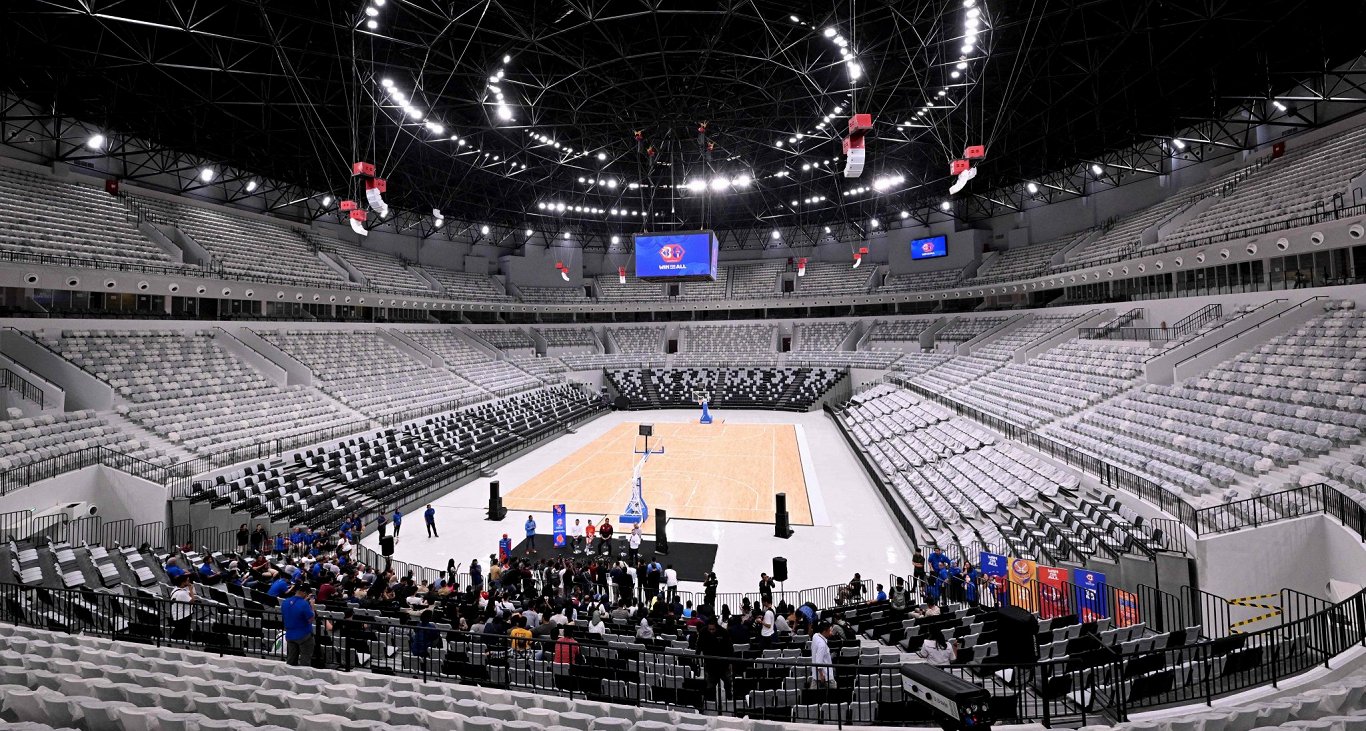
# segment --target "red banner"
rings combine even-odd
[[[1037,577],[1039,601],[1039,615],[1041,619],[1048,619],[1072,613],[1066,590],[1065,584],[1070,578],[1070,570],[1057,567],[1037,566]]]

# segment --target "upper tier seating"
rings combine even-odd
[[[750,408],[754,407],[787,410],[807,410],[840,379],[841,371],[831,368],[686,368],[609,369],[607,376],[619,393],[629,399],[633,408],[695,406],[694,392],[701,391],[709,393],[712,407]]]
[[[207,454],[309,432],[355,417],[302,386],[279,386],[219,348],[210,332],[98,331],[63,331],[61,339],[48,344],[73,363],[110,384],[119,396],[133,403],[117,405],[117,410],[160,436],[196,452]]]
[[[796,277],[796,296],[821,296],[863,294],[869,292],[876,267],[853,269],[849,264],[824,262],[808,262],[804,276]]]
[[[903,356],[898,351],[794,351],[786,357],[785,364],[792,367],[814,367],[887,369]]]
[[[1173,193],[1167,198],[1152,205],[1121,217],[1110,223],[1108,229],[1086,245],[1071,252],[1066,263],[1070,265],[1091,265],[1116,256],[1136,256],[1143,247],[1142,236],[1145,229],[1162,225],[1198,200],[1216,194],[1227,185],[1233,186],[1240,175],[1238,171],[1231,171],[1223,175],[1205,181],[1193,187]],[[1156,240],[1153,246],[1160,246],[1171,242],[1166,239]]]
[[[555,374],[563,373],[568,369],[559,358],[541,356],[534,354],[521,354],[507,357],[506,361],[520,369],[538,377],[545,381],[554,379],[549,377]]]
[[[954,357],[952,353],[931,351],[929,352],[914,352],[903,354],[893,367],[894,370],[906,376],[911,376],[923,373],[944,363]]]
[[[1332,205],[1332,196],[1344,191],[1349,179],[1363,171],[1362,160],[1366,158],[1366,125],[1315,143],[1300,146],[1291,141],[1284,156],[1269,161],[1257,172],[1233,188],[1199,216],[1187,222],[1157,245],[1188,241],[1220,233],[1314,212],[1320,204]]]
[[[539,386],[542,381],[510,362],[497,360],[490,354],[471,345],[453,330],[439,330],[425,329],[409,331],[405,334],[416,343],[432,351],[444,360],[447,367],[469,381],[497,394],[504,395]],[[478,333],[498,339],[493,333],[507,334],[507,342],[525,343],[527,347],[512,349],[522,356],[535,356],[529,336],[522,330],[482,330]]]
[[[952,287],[960,281],[962,273],[961,268],[955,268],[896,274],[888,273],[878,290],[880,292],[897,292],[931,290]]]
[[[608,302],[619,301],[632,301],[641,302],[662,301],[666,300],[664,284],[657,282],[648,282],[628,275],[626,283],[621,283],[618,275],[601,275],[596,278],[597,290],[600,301]]]
[[[663,354],[664,340],[666,328],[662,326],[646,326],[644,327],[613,327],[607,329],[608,336],[615,346],[616,351],[622,353]]]
[[[422,365],[397,348],[377,332],[353,330],[341,331],[290,331],[261,331],[259,335],[312,369],[316,385],[345,404],[371,416],[385,416],[415,409],[431,408],[447,402],[466,403],[485,397],[480,388],[446,370]]]
[[[922,332],[935,322],[932,318],[915,319],[881,320],[874,321],[871,327],[871,332],[867,339],[875,348],[877,342],[903,342],[918,341]]]
[[[1048,241],[1010,248],[1001,252],[984,267],[980,268],[974,276],[966,280],[963,284],[977,284],[1010,281],[1028,278],[1042,273],[1048,269],[1053,256],[1086,234],[1070,233]]]
[[[651,354],[641,353],[622,353],[604,354],[598,353],[576,354],[567,354],[559,358],[569,370],[593,370],[605,368],[639,368],[657,365],[662,365],[668,360],[665,355],[659,352]]]
[[[779,296],[778,277],[785,267],[785,262],[773,261],[732,266],[728,267],[730,279],[730,297],[736,299],[775,298]]]
[[[1326,313],[1250,352],[1242,353],[1199,377],[1172,386],[1148,385],[1130,392],[1123,399],[1083,415],[1082,421],[1070,427],[1055,425],[1049,432],[1063,441],[1152,475],[1168,486],[1198,496],[1230,485],[1242,475],[1257,475],[1358,441],[1366,421],[1366,356],[1362,355],[1366,340],[1366,312],[1354,311],[1352,301],[1328,302]]]
[[[324,264],[306,242],[299,228],[260,217],[234,214],[190,204],[172,204],[159,202],[176,227],[202,246],[230,273],[252,275],[266,275],[323,286],[337,286],[345,283],[345,279]],[[152,199],[139,199],[148,203]]]
[[[735,324],[733,325],[685,325],[680,327],[681,351],[688,353],[700,353],[723,354],[755,352],[773,353],[776,334],[776,327],[772,325],[756,324]]]
[[[513,298],[496,290],[493,278],[481,273],[460,272],[432,265],[423,265],[422,270],[438,282],[447,296],[460,300],[483,301],[509,301]]]
[[[543,327],[535,329],[545,340],[548,347],[570,347],[583,346],[596,347],[597,341],[592,330],[587,328],[551,327]]]
[[[717,266],[715,281],[690,281],[681,283],[679,301],[722,300],[728,296],[729,284],[730,266]]]
[[[1358,445],[1346,451],[1343,459],[1327,459],[1319,472],[1307,473],[1301,476],[1300,485],[1310,485],[1323,482],[1341,491],[1362,506],[1366,506],[1366,447]]]
[[[40,465],[36,463],[54,459],[84,449],[100,446],[158,465],[166,465],[172,463],[169,457],[118,429],[91,410],[67,412],[44,412],[36,416],[0,421],[0,470],[29,468],[29,479],[34,481],[60,473],[68,468],[56,462]]]
[[[532,303],[583,304],[589,301],[582,286],[537,286],[523,285],[518,287],[522,301]]]
[[[472,331],[472,333],[500,350],[511,352],[527,349],[535,349],[535,343],[527,332],[519,328],[500,328],[498,329],[484,329]]]
[[[848,321],[841,322],[823,322],[799,323],[794,327],[795,335],[792,350],[797,351],[837,351],[848,336],[853,327],[853,323]]]
[[[97,187],[72,180],[64,180],[0,166],[0,212],[5,222],[4,232],[0,232],[0,249],[24,253],[95,259],[125,263],[170,263],[169,257],[138,231],[136,219],[120,202]]]
[[[362,274],[372,288],[417,294],[431,293],[432,289],[426,281],[408,269],[404,262],[390,254],[369,249],[332,238],[310,233],[305,236],[309,243],[327,253],[334,252]]]
[[[1004,316],[986,316],[982,317],[959,317],[948,324],[935,335],[936,341],[963,342],[970,340],[1002,324],[1009,318]]]
[[[1146,344],[1101,340],[1072,340],[1041,354],[1025,363],[1012,363],[952,392],[952,397],[986,411],[1031,428],[1089,407],[1135,385],[1143,373],[1143,362],[1162,352],[1162,348],[1150,348]]]

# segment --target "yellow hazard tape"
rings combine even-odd
[[[1280,594],[1276,593],[1269,594],[1255,595],[1236,598],[1228,600],[1230,604],[1240,604],[1246,602],[1263,599],[1278,598]]]
[[[1234,623],[1230,627],[1230,632],[1239,632],[1238,628],[1251,624],[1266,620],[1280,615],[1281,611],[1278,609],[1268,613]]]

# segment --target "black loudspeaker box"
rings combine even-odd
[[[669,554],[669,546],[666,533],[667,519],[667,512],[663,509],[655,508],[655,554]]]
[[[788,578],[787,559],[784,557],[774,557],[772,561],[772,578],[778,582],[785,582]]]
[[[500,488],[499,481],[494,480],[490,482],[489,491],[488,520],[493,521],[500,521],[505,518],[507,511],[503,505],[500,495]]]
[[[1031,613],[1018,607],[1004,606],[999,611],[997,639],[998,657],[996,661],[1001,663],[1022,665],[1035,663],[1039,659],[1036,644],[1036,637],[1038,630],[1038,619]]]

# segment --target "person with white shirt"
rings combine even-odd
[[[676,602],[678,598],[678,577],[677,572],[670,563],[665,569],[664,573],[664,577],[666,589],[666,600],[671,603]]]
[[[770,596],[763,603],[763,610],[760,631],[760,650],[766,650],[772,646],[775,630],[775,614]]]
[[[571,528],[571,538],[573,551],[576,555],[583,552],[582,546],[584,535],[584,529],[579,519],[575,519],[573,526]]]
[[[629,564],[635,564],[638,560],[639,554],[639,550],[642,540],[642,536],[639,522],[633,526],[629,539]]]
[[[947,666],[956,660],[957,641],[946,641],[943,630],[937,630],[933,637],[926,639],[917,653],[921,658],[925,658],[929,664],[939,667]]]
[[[833,633],[833,625],[828,621],[822,620],[816,626],[816,631],[810,642],[812,670],[811,678],[812,686],[818,688],[827,688],[834,685],[832,654],[829,645],[829,640]]]

